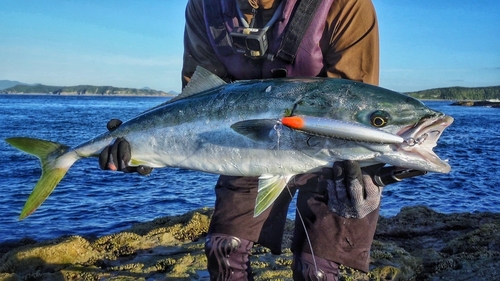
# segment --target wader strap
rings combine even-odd
[[[294,61],[299,46],[318,8],[322,1],[318,0],[299,0],[297,9],[296,10],[288,25],[277,53],[275,57],[279,58],[290,64]],[[214,1],[204,0],[203,4],[205,11],[207,23],[209,27],[211,35],[221,55],[227,56],[233,54],[231,39],[226,28],[222,11],[221,1],[219,0]]]
[[[293,63],[296,56],[297,51],[306,31],[309,27],[312,20],[318,8],[322,1],[318,0],[299,0],[298,6],[288,25],[287,31],[285,33],[276,57],[277,57],[289,63]]]
[[[233,50],[231,40],[225,25],[224,16],[222,12],[221,1],[219,0],[213,1],[207,0],[203,0],[203,6],[205,10],[206,19],[211,35],[220,54],[224,56],[228,56],[233,54]]]

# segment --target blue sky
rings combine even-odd
[[[15,80],[27,83],[68,86],[85,84],[140,88],[145,87],[167,91],[181,89],[180,76],[183,48],[184,11],[187,0],[150,0],[146,1],[108,0],[39,1],[31,0],[2,0],[0,7],[0,79]],[[416,0],[373,0],[378,16],[380,28],[381,70],[380,86],[399,91],[410,91],[452,86],[465,86],[469,87],[500,85],[500,0],[453,1]]]

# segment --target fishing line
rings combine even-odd
[[[277,141],[277,150],[279,154],[280,148],[280,144],[281,132],[283,128],[282,124],[280,123],[278,123],[274,125],[274,130],[276,131]],[[279,158],[280,166],[281,167],[283,167],[281,163],[281,158]]]
[[[306,236],[306,238],[308,242],[312,257],[315,270],[316,275],[319,271],[315,257],[314,252],[310,238],[307,230],[305,224],[304,220],[298,207],[298,204],[296,203],[295,202],[296,212],[304,229],[304,232]],[[293,200],[293,195],[290,190],[288,184],[286,188],[292,200]]]
[[[296,214],[297,214],[299,218],[305,233],[311,253],[315,270],[316,275],[319,271],[314,253],[314,252],[310,238],[303,218],[298,206],[297,201],[295,204],[296,210]],[[279,154],[280,152],[280,143],[281,133],[283,128],[281,123],[280,122],[276,124],[275,125],[273,129],[276,131],[277,139],[277,150]],[[287,190],[290,196],[290,197],[292,201],[294,196],[292,193],[290,189],[289,184],[286,185],[286,190]],[[278,157],[280,167],[284,167],[283,166],[281,162],[281,157]]]

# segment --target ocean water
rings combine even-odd
[[[112,118],[128,119],[147,109],[164,102],[166,98],[154,97],[96,97],[84,96],[0,95],[0,185],[0,243],[28,237],[38,240],[43,240],[66,235],[78,235],[99,236],[125,229],[138,222],[148,221],[161,216],[176,215],[201,207],[213,207],[215,198],[213,190],[217,175],[172,168],[157,169],[148,177],[100,170],[96,158],[82,159],[75,164],[52,194],[39,209],[25,220],[19,221],[18,215],[41,173],[38,160],[15,149],[1,140],[14,136],[27,136],[50,140],[74,146],[105,131],[106,122]],[[428,106],[453,116],[456,120],[445,132],[434,151],[443,159],[448,159],[453,169],[449,174],[432,173],[388,186],[384,189],[381,210],[382,216],[395,216],[403,206],[426,205],[439,212],[500,212],[500,109],[450,106],[450,102],[429,101]],[[289,216],[293,218],[295,209],[292,205]]]

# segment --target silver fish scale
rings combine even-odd
[[[343,159],[365,160],[370,163],[377,162],[377,157],[386,154],[395,154],[395,149],[389,145],[379,144],[369,144],[315,136],[300,131],[284,128],[278,140],[274,126],[265,127],[261,129],[268,132],[267,136],[257,140],[236,132],[230,126],[236,123],[247,120],[278,120],[287,115],[303,115],[329,118],[368,125],[370,113],[377,110],[388,111],[393,120],[404,120],[406,124],[386,126],[394,134],[404,127],[417,123],[420,118],[434,112],[419,102],[404,95],[366,84],[337,79],[308,78],[310,79],[288,79],[253,81],[246,81],[229,84],[169,103],[126,122],[110,135],[105,134],[101,137],[105,142],[117,137],[124,137],[131,145],[134,166],[140,164],[155,167],[167,166],[198,170],[216,174],[256,176],[266,173],[277,174],[293,174],[306,172],[330,165],[335,161]]]
[[[194,74],[182,94],[165,103],[155,107],[124,123],[111,132],[107,132],[72,149],[65,145],[49,141],[23,137],[6,138],[8,143],[41,159],[42,175],[30,195],[20,215],[21,220],[34,212],[50,194],[72,165],[80,158],[96,156],[116,138],[123,138],[130,143],[132,159],[129,164],[156,167],[170,166],[218,174],[244,176],[260,176],[254,216],[258,216],[271,205],[294,175],[313,171],[326,166],[331,166],[334,161],[345,159],[357,160],[363,165],[382,163],[424,171],[449,172],[451,167],[432,151],[443,130],[453,122],[453,118],[431,110],[415,99],[382,88],[345,80],[324,78],[286,79],[244,81],[228,84],[206,70],[199,68]],[[380,122],[381,115],[385,122]]]

